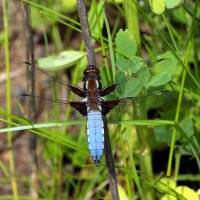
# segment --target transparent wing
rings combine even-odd
[[[131,74],[126,74],[123,72],[117,72],[116,75],[116,83],[114,84],[116,89],[115,92],[118,97],[134,97],[138,95],[143,89],[147,89],[149,87],[148,82],[149,84],[150,74],[150,69],[147,67],[143,67],[136,72],[137,73]],[[108,87],[103,88],[104,89]]]
[[[25,98],[26,100],[24,101],[31,101],[32,98],[34,98],[34,101],[43,105],[45,104],[49,106],[56,106],[54,105],[61,107],[65,106],[63,107],[65,107],[70,105],[68,101],[66,100],[55,100],[43,97],[31,95],[31,94],[24,93],[19,95],[18,96],[17,98],[19,99],[20,98],[23,102]]]
[[[30,71],[32,67],[36,73],[37,72],[38,72],[45,77],[47,77],[56,84],[61,85],[63,88],[64,86],[66,90],[67,87],[67,89],[71,87],[69,86],[72,86],[81,90],[82,90],[81,88],[75,85],[69,83],[69,82],[59,78],[58,77],[54,75],[44,71],[34,65],[29,64],[31,63],[25,62],[24,62]],[[35,76],[34,78],[31,73],[28,73],[28,77],[33,80],[35,80]]]
[[[30,94],[24,93],[23,94],[19,94],[16,98],[17,104],[20,108],[22,115],[25,116],[28,114],[26,113],[30,113],[31,108],[29,107],[34,106],[35,111],[34,113],[36,120],[42,116],[45,116],[45,118],[49,118],[47,117],[49,116],[51,120],[59,120],[60,118],[60,117],[56,115],[64,115],[64,114],[66,111],[67,107],[69,107],[69,103],[67,101],[55,100],[45,97],[35,96]],[[54,113],[55,114],[54,116],[50,113]],[[55,118],[53,117],[56,116]]]
[[[148,93],[145,94],[140,96],[134,97],[123,98],[119,98],[120,102],[119,104],[121,105],[128,104],[132,104],[136,106],[145,106],[146,111],[147,110],[151,108],[155,108],[159,107],[168,102],[174,98],[174,93],[172,91],[166,90],[161,90],[159,91],[155,91]]]
[[[46,93],[50,94],[49,93],[47,89],[43,92],[45,93],[45,97],[41,96],[36,96],[29,94],[22,94],[17,96],[17,99],[22,101],[21,110],[25,110],[22,113],[26,114],[30,106],[34,101],[35,103],[35,109],[36,109],[35,113],[42,113],[43,111],[48,112],[47,116],[51,117],[51,119],[55,119],[52,117],[56,116],[56,120],[57,118],[59,121],[59,116],[60,114],[62,119],[64,118],[61,116],[65,116],[66,110],[70,107],[70,103],[66,100],[60,100],[54,99],[48,97],[46,97]],[[76,100],[74,101],[79,101],[80,97],[84,97],[84,91],[80,88],[71,84],[67,81],[63,80],[52,74],[44,71],[35,66],[34,66],[27,62],[25,62],[25,69],[26,67],[28,73],[27,74],[28,78],[35,81],[35,79],[34,75],[30,73],[33,69],[34,70],[36,74],[40,74],[42,77],[47,78],[52,81],[56,85],[63,87],[64,91],[59,86],[60,92],[60,96],[64,96],[62,95],[68,92],[65,92],[69,89],[74,92],[72,93],[78,94],[72,98]],[[26,108],[22,108],[26,106]],[[51,113],[55,113],[55,115],[53,114]]]
[[[115,113],[113,114],[114,118],[119,117],[117,116],[122,116],[122,113],[127,113],[140,112],[142,116],[142,113],[146,114],[149,109],[154,108],[158,108],[168,102],[174,97],[174,93],[172,91],[166,90],[155,90],[159,88],[153,88],[150,84],[150,80],[152,76],[149,67],[143,66],[145,67],[140,68],[136,73],[130,74],[126,74],[123,72],[118,72],[116,79],[116,81],[114,85],[115,89],[114,91],[106,96],[105,99],[109,101],[115,100],[120,102],[119,103],[115,108],[115,112],[111,111],[111,112]]]
[[[67,110],[71,108],[70,102],[67,101],[69,100],[60,100],[54,99],[56,100],[47,97],[35,96],[30,94],[24,93],[22,94],[21,94],[16,97],[18,106],[21,108],[22,109],[20,109],[23,116],[26,116],[27,113],[29,113],[30,106],[32,106],[34,100],[35,106],[35,117],[34,117],[36,121],[42,116],[44,116],[42,121],[49,120],[62,120],[62,121],[66,119],[66,114]],[[72,110],[74,116],[76,112],[77,114],[78,112],[73,109]]]
[[[117,120],[120,119],[124,119],[124,115],[129,116],[128,118],[131,119],[146,116],[148,110],[161,108],[163,111],[165,108],[169,108],[170,107],[165,105],[169,104],[175,98],[175,94],[171,91],[167,90],[161,90],[159,91],[155,91],[141,95],[136,97],[122,98],[118,98],[119,102],[118,106],[115,107],[110,113],[111,119]]]

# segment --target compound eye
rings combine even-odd
[[[90,71],[87,69],[84,70],[84,75],[87,76],[88,76]]]

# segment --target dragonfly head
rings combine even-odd
[[[90,79],[93,79],[100,80],[100,73],[99,69],[94,66],[96,65],[88,65],[88,67],[84,70],[83,75],[84,73],[84,79],[82,80],[86,81]]]

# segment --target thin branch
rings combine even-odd
[[[104,135],[105,141],[104,143],[106,163],[107,164],[109,179],[109,183],[112,196],[112,199],[117,200],[119,199],[119,195],[118,191],[116,175],[112,153],[109,135],[108,125],[107,124],[107,120],[106,116],[103,116],[104,128]],[[82,31],[86,48],[88,61],[88,65],[96,65],[96,61],[95,57],[94,48],[92,42],[91,35],[88,23],[86,7],[85,6],[84,0],[77,0],[78,13],[79,15]]]
[[[87,13],[85,5],[84,0],[77,0],[77,4],[79,17],[82,30],[82,32],[86,49],[87,57],[88,61],[88,65],[92,65],[96,66],[96,62],[94,49],[92,40],[90,31],[87,17]]]
[[[21,7],[23,11],[22,10],[24,28],[26,45],[26,50],[25,48],[26,54],[26,61],[31,63],[31,66],[34,66],[35,57],[34,56],[34,46],[32,30],[30,13],[30,9],[28,5],[25,3],[21,2]],[[31,68],[27,67],[27,81],[31,84],[28,84],[28,88],[30,85],[30,91],[32,96],[31,101],[29,107],[29,112],[28,114],[30,119],[35,121],[36,117],[36,107],[34,95],[35,95],[35,69],[36,68],[32,67]],[[31,168],[31,173],[32,173],[31,177],[37,177],[37,175],[36,171],[38,167],[36,151],[37,145],[37,136],[34,134],[30,134],[29,139],[29,145],[30,155],[32,159],[29,165]],[[37,191],[33,188],[35,187],[31,187],[31,193],[35,195],[36,196],[38,196]],[[36,184],[36,182],[37,178],[32,178],[31,180],[32,186]],[[34,79],[28,79],[28,77],[30,73],[33,78]]]
[[[116,172],[115,171],[114,162],[112,154],[111,145],[110,140],[108,127],[107,122],[107,117],[103,115],[104,129],[104,135],[105,147],[104,147],[106,163],[107,164],[109,179],[109,183],[112,196],[112,199],[115,200],[119,200],[119,196],[117,184]]]

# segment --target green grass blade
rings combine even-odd
[[[4,0],[2,2],[3,15],[4,31],[4,45],[5,57],[6,75],[6,99],[7,111],[10,115],[11,111],[11,91],[10,72],[10,65],[9,46],[9,32],[8,17],[7,6],[7,2],[8,1]],[[11,182],[13,197],[11,197],[15,200],[18,200],[18,189],[16,180],[15,173],[14,159],[12,149],[12,134],[13,133],[9,132],[7,134],[8,151],[9,163],[10,173],[12,177]],[[7,120],[7,121],[11,121],[11,119],[8,115]],[[10,125],[8,122],[7,126],[10,127]]]
[[[145,196],[140,183],[138,175],[136,169],[135,162],[133,158],[133,154],[132,156],[130,141],[128,140],[127,140],[128,148],[128,150],[130,158],[132,171],[135,183],[138,189],[140,197],[142,200],[145,200]]]

